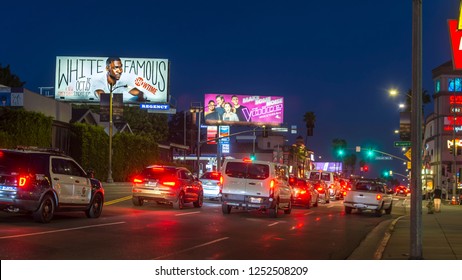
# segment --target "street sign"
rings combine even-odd
[[[392,157],[390,156],[379,156],[375,157],[375,160],[392,160]]]
[[[404,155],[410,160],[411,160],[411,153],[412,153],[410,148]]]
[[[395,147],[409,147],[411,146],[411,142],[409,141],[395,141],[394,144]]]

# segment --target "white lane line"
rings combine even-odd
[[[315,212],[311,211],[304,214],[305,215],[310,215],[314,213]]]
[[[278,224],[281,222],[276,222],[269,224],[268,227],[270,227]]]
[[[175,216],[179,216],[188,215],[200,213],[200,211],[196,211],[194,212],[190,212],[178,214],[175,214]]]
[[[77,230],[89,228],[99,227],[106,226],[110,226],[112,225],[123,224],[127,222],[113,222],[115,223],[110,223],[104,224],[94,225],[78,227],[72,228],[55,230],[49,231],[32,233],[15,235],[7,236],[0,237],[0,239],[7,239],[24,237],[31,236],[49,234],[61,232]]]
[[[196,249],[202,247],[210,245],[224,240],[229,239],[229,237],[225,237],[218,239],[208,242],[194,246],[193,247],[182,250],[172,253],[155,258],[153,259],[161,259],[169,257],[173,255],[181,254],[182,253]]]

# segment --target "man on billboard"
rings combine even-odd
[[[215,109],[217,112],[220,120],[222,120],[222,117],[225,112],[224,107],[224,105],[225,101],[224,96],[219,94],[220,95],[216,95],[216,105]]]
[[[146,101],[143,91],[139,90],[136,86],[137,82],[137,77],[133,75],[127,73],[123,75],[123,67],[121,59],[118,57],[109,57],[106,61],[106,68],[107,72],[103,75],[96,76],[92,79],[91,86],[91,91],[97,99],[100,99],[100,95],[103,93],[110,93],[111,89],[113,93],[123,93],[123,99],[130,101]]]
[[[244,121],[251,122],[251,119],[249,110],[246,106],[239,104],[239,99],[237,95],[233,95],[231,99],[232,102],[234,106],[235,113],[237,114],[239,121]]]
[[[209,100],[208,105],[208,109],[209,110],[205,111],[205,120],[219,120],[219,116],[217,111],[215,109],[215,101],[213,100]]]

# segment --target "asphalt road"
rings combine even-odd
[[[268,259],[299,260],[340,260],[347,259],[366,236],[381,222],[399,215],[403,209],[396,200],[392,215],[384,215],[380,218],[368,213],[345,215],[341,201],[334,201],[329,204],[320,204],[317,208],[306,209],[297,207],[287,216],[281,210],[279,218],[269,218],[267,214],[260,211],[233,210],[230,215],[222,215],[220,202],[206,201],[202,208],[194,208],[190,203],[182,210],[175,210],[171,206],[146,203],[141,207],[133,206],[130,199],[130,187],[122,186],[106,186],[106,203],[101,217],[97,219],[87,219],[83,212],[69,213],[57,213],[50,224],[35,223],[30,216],[20,214],[0,213],[0,256],[2,260],[14,259],[23,260],[149,260],[157,259],[172,260],[264,260]]]

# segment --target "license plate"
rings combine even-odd
[[[161,194],[161,191],[157,190],[153,190],[152,193],[155,194]]]
[[[145,185],[151,187],[156,187],[157,186],[157,182],[149,182]]]
[[[250,197],[250,199],[249,199],[251,203],[261,203],[262,202],[262,198],[258,198]]]

